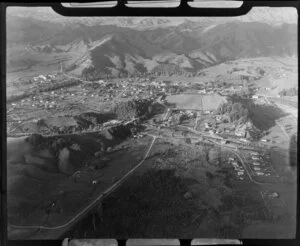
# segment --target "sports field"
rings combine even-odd
[[[169,104],[175,104],[177,108],[181,109],[190,110],[215,110],[221,103],[225,102],[226,98],[217,94],[206,95],[194,94],[180,94],[176,95],[172,95],[166,98]]]

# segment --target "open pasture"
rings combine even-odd
[[[223,97],[217,94],[206,95],[192,94],[180,94],[176,95],[172,95],[167,97],[167,101],[171,104],[175,104],[177,108],[181,109],[190,110],[214,110],[218,108],[218,106],[226,100],[225,97]]]

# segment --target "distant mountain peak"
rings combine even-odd
[[[295,9],[267,8],[255,8],[248,15],[237,17],[189,18],[173,17],[151,18],[136,17],[132,18],[126,17],[111,17],[107,18],[97,17],[87,17],[83,18],[59,16],[48,8],[34,14],[30,8],[18,8],[18,11],[9,9],[7,17],[8,62],[16,71],[22,67],[28,68],[30,64],[44,63],[45,57],[55,64],[63,61],[70,71],[76,70],[79,74],[84,71],[92,73],[94,77],[110,75],[115,76],[134,73],[142,73],[171,75],[175,74],[186,75],[197,74],[201,69],[230,60],[245,57],[252,57],[277,55],[281,56],[297,54],[297,25],[295,25]],[[19,50],[23,50],[24,46],[29,47],[20,60]]]
[[[284,23],[295,24],[297,23],[297,11],[295,8],[287,7],[282,7],[278,8],[272,7],[253,7],[250,12],[245,15],[236,17],[68,17],[60,15],[55,12],[49,7],[36,7],[32,8],[22,7],[9,7],[7,10],[7,16],[14,16],[28,18],[28,17],[39,20],[52,22],[56,22],[64,24],[82,24],[87,26],[104,25],[112,25],[142,30],[152,29],[162,27],[166,27],[183,25],[188,26],[207,23],[210,24],[213,22],[222,23],[234,20],[245,22],[260,22],[267,23],[271,25],[279,25]]]

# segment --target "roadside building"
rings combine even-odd
[[[201,89],[203,90],[198,90],[198,93],[201,94],[206,94],[206,89]]]
[[[254,126],[252,122],[248,121],[247,123],[237,126],[235,130],[235,135],[241,137],[248,139],[257,139],[260,133],[260,131]]]
[[[38,78],[44,80],[44,81],[47,80],[46,76],[42,75],[39,75]]]
[[[246,126],[245,125],[241,127],[238,127],[235,131],[235,135],[241,137],[246,137]]]
[[[217,121],[221,121],[222,120],[222,116],[217,115],[216,118]]]
[[[221,140],[221,144],[228,144],[230,142],[227,140]],[[217,133],[218,133],[218,132],[217,131]]]
[[[209,134],[213,135],[214,134],[214,130],[209,130]]]
[[[245,138],[239,138],[241,139],[239,140],[244,142],[249,143],[249,142],[250,141]],[[246,134],[247,136],[247,131]]]
[[[278,198],[279,196],[280,195],[276,192],[271,192],[273,193],[269,194],[269,197],[274,198]]]

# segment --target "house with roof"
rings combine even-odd
[[[244,124],[239,125],[236,127],[235,134],[237,136],[248,139],[254,139],[258,137],[260,133],[260,131],[256,128],[252,122],[249,121]]]

